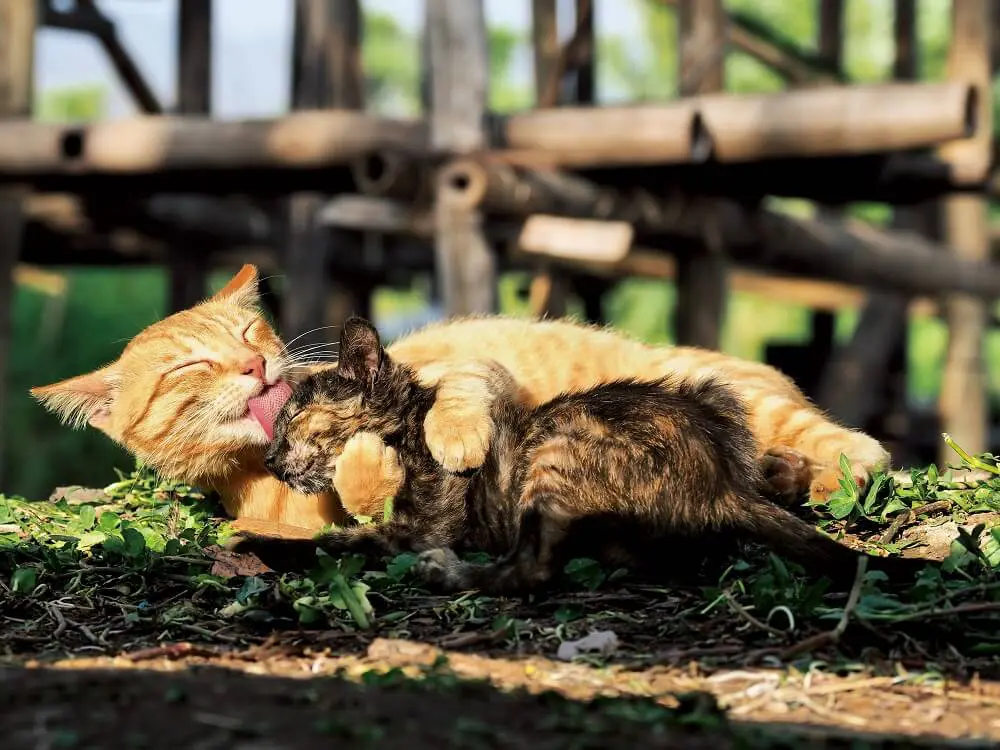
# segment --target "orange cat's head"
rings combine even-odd
[[[116,361],[95,371],[46,386],[33,388],[30,392],[50,410],[77,427],[88,424],[99,429],[167,477],[190,482],[207,482],[227,476],[243,460],[261,458],[269,439],[260,413],[278,409],[291,391],[285,377],[289,364],[283,343],[260,313],[256,267],[247,264],[214,296],[191,308],[171,315],[136,334]]]

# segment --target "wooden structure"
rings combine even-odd
[[[295,0],[293,113],[271,120],[218,123],[210,118],[211,2],[179,0],[179,95],[176,111],[166,114],[93,0],[77,0],[68,11],[53,1],[0,0],[0,291],[7,290],[15,262],[44,265],[156,263],[170,268],[173,307],[183,307],[202,296],[211,266],[250,259],[285,277],[283,293],[273,295],[285,336],[368,311],[372,290],[430,272],[448,314],[488,312],[497,308],[496,274],[509,269],[530,270],[532,309],[539,315],[564,315],[569,294],[581,298],[588,320],[603,321],[601,294],[625,275],[675,279],[678,285],[677,338],[685,343],[717,347],[728,289],[754,289],[814,306],[814,340],[807,348],[772,350],[772,357],[838,417],[906,444],[907,408],[898,384],[905,373],[904,333],[908,312],[944,313],[952,334],[942,405],[943,426],[974,452],[989,447],[981,350],[987,301],[1000,295],[1000,267],[991,263],[984,205],[1000,180],[991,177],[990,74],[995,65],[987,0],[954,0],[954,35],[948,81],[915,83],[914,0],[896,0],[896,82],[850,86],[841,68],[843,0],[817,0],[821,21],[817,53],[798,49],[751,18],[725,13],[721,0],[660,0],[678,13],[680,90],[675,100],[616,106],[594,106],[594,0],[575,0],[575,27],[566,45],[558,44],[555,0],[533,0],[537,108],[503,115],[487,111],[487,39],[482,0],[426,0],[426,117],[412,120],[379,117],[364,110],[359,0]],[[95,35],[144,114],[138,117],[86,125],[43,125],[30,120],[31,27],[46,25]],[[751,55],[781,74],[790,87],[777,95],[724,95],[724,55],[733,47]],[[843,222],[839,206],[859,200],[891,203],[898,211],[892,230]],[[831,309],[859,305],[864,323],[844,347],[833,346]],[[794,218],[763,206],[770,195],[806,198],[823,206],[813,219]],[[941,200],[946,207],[943,239],[930,235],[922,218]],[[0,371],[4,364],[8,311],[0,319]]]

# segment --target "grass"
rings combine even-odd
[[[411,553],[375,562],[354,556],[336,560],[320,553],[315,568],[304,575],[277,576],[221,549],[231,531],[208,497],[185,485],[159,482],[141,469],[102,489],[61,488],[46,502],[0,497],[0,609],[4,626],[0,639],[9,645],[44,643],[57,650],[86,644],[108,650],[127,642],[143,643],[194,636],[226,642],[255,641],[263,630],[293,627],[396,634],[412,632],[414,622],[454,637],[485,631],[494,642],[528,639],[556,644],[615,618],[600,606],[604,595],[614,598],[627,571],[607,571],[591,559],[572,560],[564,572],[569,599],[522,622],[508,603],[471,592],[450,599],[422,589],[410,575]],[[900,536],[902,518],[932,513],[935,519],[988,519],[954,538],[943,573],[928,570],[911,590],[889,591],[881,573],[867,573],[849,616],[874,627],[919,622],[921,628],[963,614],[963,632],[949,641],[973,654],[1000,651],[1000,525],[993,520],[1000,509],[1000,471],[993,456],[958,456],[966,467],[982,473],[975,481],[961,480],[932,466],[912,472],[908,483],[883,474],[863,493],[849,479],[826,503],[810,506],[822,529],[880,554],[901,554],[913,541]],[[714,583],[688,592],[683,610],[693,628],[713,629],[712,613],[742,618],[759,626],[769,648],[788,648],[827,629],[827,623],[845,615],[845,601],[827,596],[823,583],[808,579],[794,566],[771,554],[734,561]],[[662,598],[655,588],[639,587],[645,597]]]
[[[825,584],[771,553],[751,549],[699,583],[663,587],[629,581],[628,570],[607,570],[592,559],[570,560],[556,594],[535,600],[499,599],[472,592],[445,596],[425,589],[411,576],[412,554],[376,560],[318,555],[314,569],[281,576],[222,548],[232,531],[211,498],[186,485],[158,481],[141,467],[102,489],[63,486],[44,502],[0,496],[0,664],[32,659],[43,664],[74,657],[87,670],[98,655],[125,654],[125,660],[142,664],[172,661],[276,669],[276,653],[292,675],[328,660],[340,676],[386,696],[385,689],[437,694],[432,701],[449,716],[447,746],[468,747],[469,735],[493,731],[556,732],[571,739],[552,747],[596,747],[617,733],[695,732],[701,738],[726,737],[740,747],[788,747],[729,719],[760,713],[759,690],[787,706],[811,707],[825,724],[849,724],[887,710],[876,701],[886,695],[924,701],[961,692],[947,680],[1000,677],[996,656],[1000,651],[1000,472],[995,456],[968,456],[957,446],[959,467],[979,472],[973,480],[931,467],[912,471],[909,479],[880,475],[864,493],[849,480],[826,502],[809,508],[828,533],[879,554],[899,554],[914,542],[909,532],[947,519],[960,522],[942,572],[928,570],[909,588],[890,587],[881,573],[860,574],[849,597],[827,591]],[[457,720],[467,708],[449,714],[440,700],[497,703],[468,680],[504,689],[544,694],[512,712],[516,729],[504,719]],[[318,732],[356,739],[382,737],[379,721],[354,718],[343,709],[315,719]],[[561,645],[601,631],[614,633],[619,646],[609,654],[581,653],[568,666],[555,657]],[[854,696],[847,718],[810,698],[841,701]],[[756,693],[727,682],[712,683],[711,675],[757,680]],[[432,658],[395,645],[430,643]],[[994,699],[965,690],[965,700],[987,702]],[[308,694],[325,695],[331,683],[318,683]],[[782,667],[780,680],[764,667]],[[114,688],[132,695],[137,686]]]

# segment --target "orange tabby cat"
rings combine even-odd
[[[34,396],[68,422],[96,426],[165,476],[218,490],[228,513],[239,519],[258,519],[312,529],[343,519],[343,508],[355,514],[375,515],[400,484],[403,476],[394,451],[372,433],[359,433],[349,442],[336,464],[334,485],[343,507],[331,496],[304,497],[267,475],[261,459],[269,437],[260,416],[280,405],[280,389],[303,369],[293,365],[283,344],[259,313],[256,268],[245,265],[226,287],[201,304],[163,319],[136,335],[117,361],[89,374],[31,390]],[[516,377],[528,399],[538,404],[557,394],[624,377],[657,378],[678,372],[690,380],[716,373],[732,384],[747,402],[760,453],[798,464],[797,478],[818,497],[837,487],[839,454],[850,456],[854,476],[864,483],[870,471],[887,466],[889,454],[871,437],[835,424],[808,402],[791,380],[770,366],[692,347],[650,347],[611,331],[567,322],[485,317],[454,320],[423,328],[388,347],[391,356],[414,367],[423,383],[439,383],[438,397],[425,422],[428,444],[435,458],[453,472],[475,467],[484,460],[492,430],[489,415],[486,360],[496,360]]]
[[[280,396],[289,373],[294,372],[282,342],[258,312],[257,269],[246,265],[223,289],[203,303],[160,320],[134,336],[117,360],[94,372],[30,390],[45,406],[76,426],[88,424],[101,430],[162,475],[218,491],[227,513],[314,529],[332,521],[343,520],[343,513],[333,496],[302,497],[266,472],[262,459],[269,437],[252,414],[251,406]]]

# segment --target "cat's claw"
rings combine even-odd
[[[358,432],[350,438],[335,463],[333,485],[345,510],[355,516],[373,516],[383,512],[386,499],[397,494],[404,481],[404,471],[395,448],[386,445],[377,434],[369,432]]]
[[[484,463],[489,447],[494,424],[486,410],[455,414],[455,409],[447,409],[434,406],[427,414],[424,424],[425,438],[432,457],[446,470],[455,473],[477,468]]]
[[[425,582],[447,589],[454,590],[465,589],[463,572],[466,566],[451,548],[436,548],[420,553],[413,568],[414,574]]]

